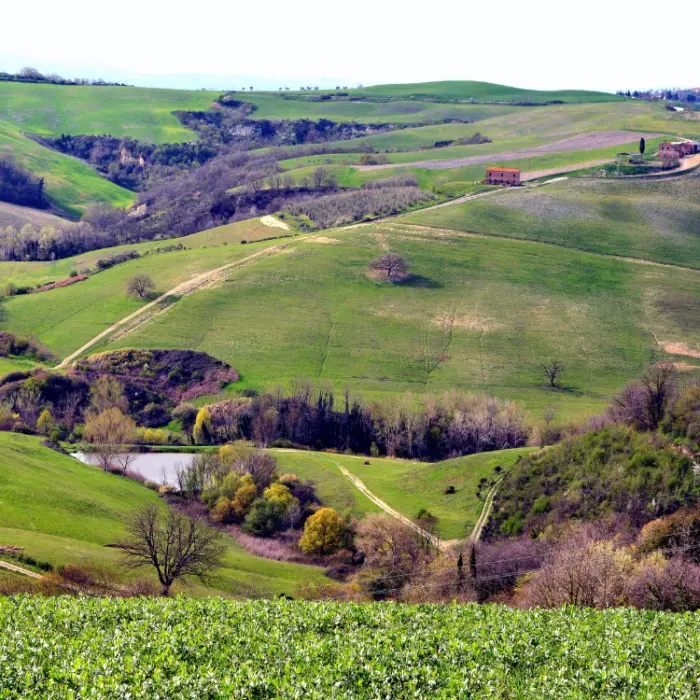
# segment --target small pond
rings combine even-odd
[[[177,467],[189,465],[196,454],[190,453],[132,453],[133,460],[128,467],[130,471],[138,473],[148,480],[161,484],[177,485],[176,474]],[[96,454],[77,452],[71,455],[84,463],[95,465],[99,464]]]

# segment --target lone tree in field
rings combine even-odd
[[[206,584],[212,577],[215,570],[220,567],[226,547],[218,532],[198,519],[187,516],[172,509],[165,515],[157,504],[149,504],[133,512],[127,525],[128,539],[120,544],[127,568],[135,569],[148,565],[155,568],[162,588],[162,596],[168,596],[172,585],[177,580],[192,576]]]
[[[559,387],[557,383],[561,376],[564,370],[563,364],[556,360],[548,364],[542,364],[541,367],[544,377],[548,380],[550,387],[555,388]]]
[[[127,290],[129,294],[136,295],[140,299],[145,298],[149,293],[151,291],[155,289],[155,285],[149,276],[144,274],[138,274],[129,279],[127,286]]]
[[[645,151],[645,140],[642,136],[640,139],[639,147],[639,151],[641,155],[643,155]]]
[[[409,264],[406,259],[399,255],[394,253],[388,253],[370,262],[368,266],[371,270],[385,274],[385,278],[393,282],[402,281],[408,277]]]

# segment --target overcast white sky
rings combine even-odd
[[[25,65],[70,76],[100,77],[142,84],[200,87],[221,78],[212,88],[227,86],[240,76],[257,76],[260,88],[285,80],[291,85],[325,83],[369,84],[455,79],[480,80],[536,89],[579,88],[607,90],[700,85],[700,62],[697,55],[700,3],[692,0],[648,4],[643,0],[590,0],[582,4],[560,0],[395,2],[352,0],[348,2],[305,0],[162,2],[127,0],[111,3],[80,0],[36,0],[30,4],[8,1],[3,8],[0,70],[17,70]],[[667,19],[674,29],[663,28]]]

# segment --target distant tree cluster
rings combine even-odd
[[[102,79],[96,79],[78,78],[68,79],[54,73],[50,74],[43,74],[35,68],[31,67],[25,67],[18,72],[13,74],[8,72],[0,71],[0,81],[39,83],[47,83],[61,85],[85,85],[108,86],[127,86],[126,84],[117,82],[109,82]]]
[[[685,101],[689,104],[693,105],[698,99],[699,93],[697,88],[664,88],[666,89],[645,90],[641,91],[637,90],[632,91],[628,90],[617,90],[616,95],[631,97],[648,101],[668,100],[669,101]]]

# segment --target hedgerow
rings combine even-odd
[[[622,609],[602,611],[568,608],[522,611],[495,606],[348,604],[283,601],[228,601],[220,599],[125,599],[20,597],[0,599],[0,697],[5,698],[387,698],[459,698],[472,697],[516,698],[696,698],[700,693],[700,670],[696,663],[700,649],[700,615],[659,613]]]

